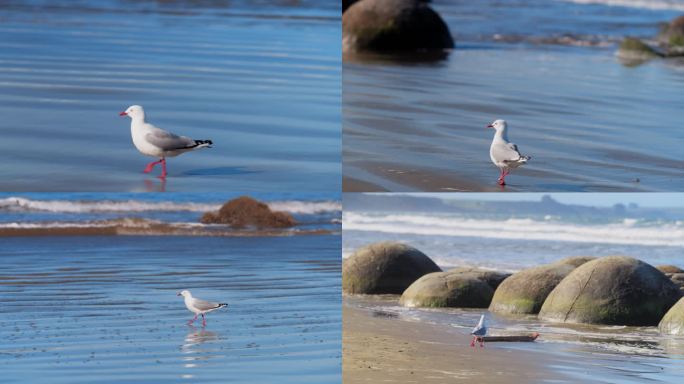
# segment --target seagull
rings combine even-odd
[[[162,163],[162,169],[161,178],[163,179],[167,176],[166,165],[166,157],[174,157],[186,152],[203,148],[211,148],[212,140],[194,140],[185,136],[179,136],[170,132],[161,129],[145,121],[145,113],[143,107],[138,105],[132,105],[123,112],[118,113],[121,116],[127,116],[131,118],[131,130],[132,140],[138,151],[145,155],[160,158],[160,160],[149,163],[146,167],[143,172],[148,173],[152,171],[155,165]]]
[[[517,145],[508,141],[507,132],[507,124],[505,120],[499,119],[488,125],[487,128],[492,128],[496,130],[490,149],[490,157],[493,163],[500,169],[501,173],[497,183],[502,186],[506,185],[505,178],[512,170],[526,163],[532,157],[523,155],[518,150]]]
[[[192,324],[197,318],[200,314],[202,317],[202,325],[206,327],[205,313],[207,313],[223,307],[227,307],[228,305],[224,303],[207,302],[203,300],[192,297],[191,293],[187,290],[183,290],[176,295],[179,296],[183,296],[185,305],[186,305],[187,309],[195,314],[194,318],[188,322],[188,325],[192,325]]]
[[[485,322],[485,316],[486,315],[482,314],[479,321],[477,326],[471,331],[471,335],[474,335],[470,345],[470,346],[474,348],[476,340],[480,342],[480,347],[484,347],[484,341],[483,337],[487,334],[487,328]]]

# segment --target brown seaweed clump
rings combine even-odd
[[[227,202],[220,208],[218,212],[207,212],[201,218],[201,222],[205,224],[224,224],[236,229],[241,229],[250,227],[259,228],[285,228],[294,226],[298,223],[289,213],[283,212],[272,211],[267,204],[258,201],[248,196],[242,196]]]

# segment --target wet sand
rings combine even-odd
[[[504,383],[554,381],[562,381],[564,376],[549,369],[549,365],[554,364],[553,360],[541,354],[510,349],[503,349],[494,344],[489,344],[482,348],[469,346],[470,338],[447,328],[429,324],[402,320],[392,316],[356,308],[343,304],[343,383],[389,382],[394,383],[440,383],[461,381],[485,383]]]

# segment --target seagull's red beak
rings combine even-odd
[[[494,128],[492,124],[490,124],[485,127],[487,128]]]
[[[124,112],[121,112],[120,111],[119,116],[127,116],[127,114],[124,110]]]

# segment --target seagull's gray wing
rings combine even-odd
[[[507,162],[518,161],[523,157],[518,150],[517,145],[510,143],[506,143],[504,144],[498,145],[493,148],[493,156],[498,160],[503,162]]]
[[[204,311],[221,307],[220,303],[210,302],[194,298],[194,302],[193,303],[194,307],[202,311]]]
[[[188,137],[175,135],[175,134],[156,128],[145,135],[145,140],[159,148],[165,151],[170,151],[195,147],[197,145],[194,140]]]

